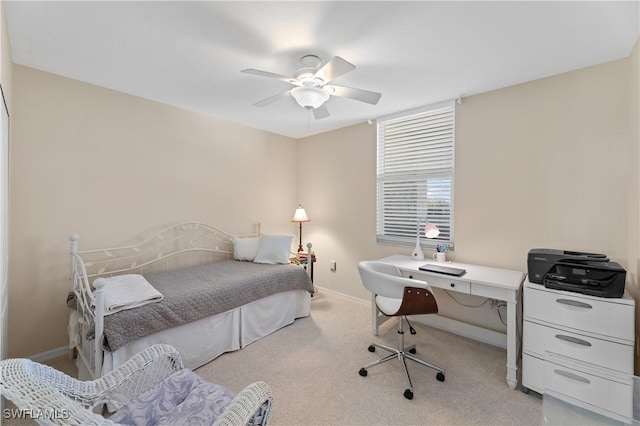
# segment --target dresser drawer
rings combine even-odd
[[[405,277],[425,281],[433,287],[452,290],[458,292],[467,293],[471,293],[471,286],[470,282],[458,279],[454,277],[447,277],[435,276],[421,273],[401,271],[401,275]]]
[[[558,325],[564,328],[571,328],[578,332],[582,330],[601,335],[605,337],[616,338],[634,342],[634,304],[616,303],[616,299],[584,297],[577,293],[559,292],[541,290],[525,285],[524,300],[524,319],[530,318]]]
[[[633,346],[612,342],[598,338],[587,336],[570,331],[539,324],[525,320],[523,333],[523,352],[536,355],[542,359],[545,355],[545,351],[549,351],[579,360],[633,375]]]
[[[605,369],[560,357],[547,356],[544,362],[544,392],[562,400],[598,413],[606,415],[621,421],[630,422],[633,414],[633,385],[632,376],[618,373]]]

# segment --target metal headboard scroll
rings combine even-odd
[[[135,271],[141,271],[146,267],[164,261],[167,268],[169,259],[181,256],[186,256],[190,258],[189,264],[207,263],[218,260],[231,259],[233,255],[232,235],[213,226],[207,224],[195,222],[188,222],[167,227],[136,244],[111,248],[81,251],[76,252],[82,259],[87,272],[86,278],[109,275],[115,275]],[[260,236],[260,224],[257,224],[257,233],[250,236]]]

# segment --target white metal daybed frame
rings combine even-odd
[[[222,313],[187,324],[162,331],[129,343],[112,352],[103,349],[104,313],[103,282],[97,278],[130,273],[149,273],[233,259],[233,236],[213,226],[202,223],[190,222],[168,227],[135,244],[113,248],[78,251],[79,235],[71,234],[71,288],[76,300],[76,309],[72,310],[69,324],[70,356],[76,355],[80,379],[95,379],[116,368],[141,350],[154,344],[163,343],[172,345],[181,353],[186,367],[194,369],[214,359],[223,353],[239,349],[291,323],[297,318],[308,316],[310,311],[310,294],[303,290],[293,290],[281,292]],[[260,223],[255,233],[236,237],[256,237],[260,235]],[[94,279],[95,291],[91,286],[90,279]],[[311,243],[306,246],[311,251]]]

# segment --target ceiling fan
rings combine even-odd
[[[308,110],[312,110],[315,118],[320,119],[330,116],[325,103],[331,96],[345,97],[375,105],[379,101],[381,94],[376,92],[343,86],[337,86],[329,83],[338,77],[355,69],[354,65],[340,57],[336,56],[323,65],[321,59],[314,55],[305,55],[300,60],[301,67],[290,77],[270,72],[253,69],[245,69],[240,72],[257,76],[278,79],[296,87],[257,102],[254,106],[262,107],[289,96],[293,97],[298,104]]]

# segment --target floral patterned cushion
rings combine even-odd
[[[176,372],[146,392],[142,394],[112,415],[109,419],[120,424],[145,426],[150,425],[210,425],[214,423],[234,397],[233,393],[223,386],[208,382],[203,379],[188,369],[183,369]]]

